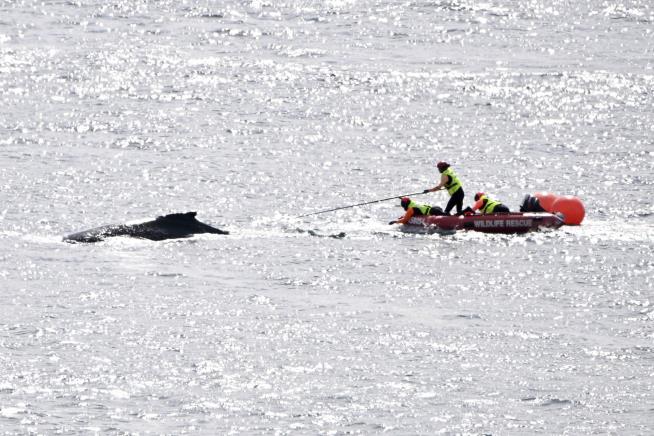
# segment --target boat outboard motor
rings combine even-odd
[[[527,194],[524,198],[522,203],[520,207],[520,212],[545,212],[545,210],[540,204],[539,200],[535,197]]]

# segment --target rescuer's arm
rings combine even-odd
[[[409,208],[406,212],[404,216],[398,220],[392,221],[388,224],[406,224],[413,216],[414,215],[413,208]]]
[[[439,185],[438,185],[433,188],[427,189],[422,193],[432,192],[437,191],[443,189],[448,182],[449,178],[450,177],[442,173],[441,178]]]

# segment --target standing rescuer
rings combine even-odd
[[[441,161],[436,165],[441,175],[440,183],[433,188],[427,189],[423,193],[434,192],[443,189],[447,189],[450,197],[444,212],[445,215],[449,215],[453,207],[456,206],[457,215],[461,215],[463,207],[464,193],[460,180],[447,162]]]
[[[400,203],[402,207],[406,212],[404,216],[396,220],[389,222],[390,225],[395,224],[406,224],[414,216],[439,215],[444,214],[441,208],[437,206],[430,206],[426,204],[416,202],[407,197],[402,197]]]

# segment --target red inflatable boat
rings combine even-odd
[[[542,228],[558,228],[564,224],[562,216],[557,214],[528,212],[524,213],[516,212],[509,213],[485,214],[462,216],[413,216],[408,224],[403,225],[404,230],[421,232],[438,231],[473,230],[488,233],[502,233],[506,234],[523,233],[531,231],[536,231]]]

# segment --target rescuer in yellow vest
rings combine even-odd
[[[395,224],[404,224],[408,223],[410,219],[414,216],[439,215],[443,215],[443,212],[441,208],[437,206],[431,206],[421,203],[416,202],[412,200],[408,197],[402,197],[400,204],[406,212],[404,216],[396,220],[389,222],[390,225]]]
[[[496,200],[489,198],[486,194],[482,192],[476,193],[474,198],[476,202],[472,207],[473,212],[479,210],[482,214],[501,213],[508,213],[510,212],[509,208],[504,205],[500,202]]]
[[[423,191],[424,193],[433,192],[443,189],[447,189],[450,197],[444,212],[445,215],[449,215],[453,207],[456,206],[457,216],[462,214],[464,194],[461,182],[448,163],[441,161],[436,165],[441,175],[440,183],[433,188],[427,189]]]

